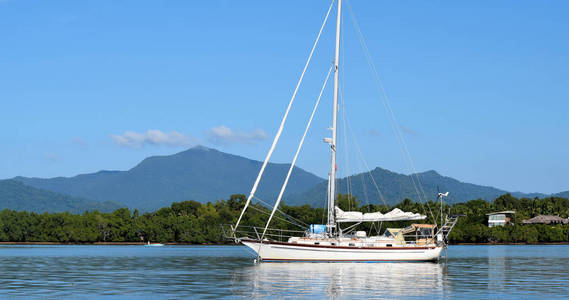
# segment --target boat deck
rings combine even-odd
[[[355,247],[360,248],[364,247],[368,248],[403,247],[415,247],[419,246],[423,247],[428,246],[437,246],[433,239],[428,239],[430,240],[423,239],[411,242],[382,236],[371,236],[373,237],[359,238],[321,238],[299,237],[291,237],[288,241],[289,244],[306,245],[328,246],[351,247]]]

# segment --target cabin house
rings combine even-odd
[[[558,216],[548,215],[539,215],[535,217],[527,220],[523,220],[522,224],[569,224],[569,219],[565,219]]]
[[[401,230],[400,233],[405,235],[410,234],[414,234],[414,240],[417,245],[425,245],[431,243],[435,243],[435,237],[436,225],[432,224],[413,224]]]
[[[400,228],[387,228],[385,232],[384,231],[384,236],[387,237],[395,239],[398,243],[399,244],[404,245],[405,243],[404,237],[402,233],[402,229]]]
[[[511,215],[515,214],[515,211],[502,211],[500,212],[496,212],[487,214],[488,216],[488,226],[491,227],[500,226],[504,226],[507,224],[511,224]]]

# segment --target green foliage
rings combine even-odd
[[[557,197],[537,198],[532,199],[526,198],[519,199],[509,194],[505,194],[498,197],[491,203],[479,199],[453,205],[449,211],[454,214],[465,214],[466,216],[460,219],[449,238],[451,242],[500,243],[528,243],[569,242],[569,225],[522,224],[522,221],[539,215],[557,215],[564,218],[569,217],[569,199]],[[512,217],[512,225],[500,227],[487,227],[487,213],[514,209],[516,213]]]
[[[172,242],[194,244],[224,243],[220,224],[234,224],[246,202],[246,195],[236,194],[225,200],[204,204],[194,201],[175,202],[169,207],[162,208],[152,213],[139,214],[138,210],[132,211],[126,208],[120,208],[111,213],[103,213],[98,211],[86,212],[82,214],[20,212],[7,209],[0,211],[0,241],[21,242],[50,242],[73,243],[116,242],[140,242],[149,240],[155,242]],[[454,243],[544,243],[569,242],[569,225],[523,225],[522,220],[540,214],[552,214],[564,217],[569,216],[569,199],[556,197],[530,199],[526,198],[518,199],[506,193],[490,203],[480,199],[442,207],[445,214],[463,214],[448,238]],[[360,205],[352,195],[338,194],[337,203],[342,209],[369,212],[379,211],[385,213],[396,207],[406,211],[420,212],[429,216],[424,222],[429,223],[440,222],[440,203],[432,202],[421,204],[406,199],[394,206],[376,205]],[[283,203],[272,221],[271,227],[298,230],[296,226],[290,223],[323,224],[326,220],[326,210],[322,208],[314,208],[308,205],[298,206],[289,206]],[[264,227],[268,217],[269,211],[259,204],[252,204],[243,217],[242,225]],[[487,213],[502,210],[516,210],[513,225],[509,226],[488,228],[487,223]],[[406,227],[411,222],[390,222],[389,227]],[[373,224],[360,224],[360,230],[373,230]]]
[[[339,208],[343,210],[350,211],[357,210],[359,205],[359,201],[358,203],[353,195],[345,194],[338,194],[337,198],[336,199],[336,204]]]

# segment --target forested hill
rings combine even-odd
[[[18,211],[25,211],[41,213],[46,212],[62,212],[66,211],[74,213],[82,213],[89,210],[98,210],[104,212],[111,212],[123,206],[113,202],[96,202],[36,188],[25,185],[15,180],[0,180],[0,209],[8,209]]]
[[[412,180],[418,181],[409,175],[401,174],[377,167],[369,173],[362,173],[338,180],[338,188],[340,193],[348,193],[348,182],[349,184],[351,193],[362,203],[379,204],[383,204],[376,187],[371,177],[372,176],[387,204],[392,205],[399,202],[403,199],[407,198],[415,201],[419,201],[417,194],[418,189],[423,198],[423,191],[428,200],[435,200],[438,193],[438,188],[442,192],[449,192],[449,196],[444,200],[450,203],[456,203],[465,202],[475,199],[483,199],[489,201],[496,198],[501,195],[508,193],[507,191],[491,187],[462,182],[450,177],[443,176],[433,170],[417,174],[421,183],[422,191],[417,183],[417,190],[414,185]],[[326,183],[321,183],[305,193],[301,194],[295,196],[290,203],[296,205],[303,203],[308,203],[315,206],[321,206],[325,198],[327,186]],[[530,195],[521,193],[514,194],[519,197],[543,197],[546,195],[540,194]]]
[[[14,179],[31,186],[65,194],[97,201],[113,201],[125,204],[128,208],[134,208],[144,211],[151,211],[178,201],[195,200],[203,203],[220,199],[229,194],[246,193],[250,190],[263,162],[253,160],[204,147],[199,146],[173,155],[149,157],[128,171],[104,171],[67,178],[63,177],[47,179],[18,177]],[[261,199],[275,199],[290,165],[270,163],[267,167],[265,174],[256,195]],[[295,167],[284,198],[291,194],[304,192],[324,180],[318,176]]]
[[[249,193],[262,162],[204,147],[199,146],[173,155],[149,157],[128,171],[103,171],[71,177],[60,177],[47,179],[19,177],[13,178],[26,185],[47,191],[55,192],[58,198],[66,197],[70,199],[80,198],[91,203],[110,201],[120,203],[127,207],[145,212],[168,206],[173,202],[192,200],[202,203],[219,200],[229,194]],[[497,188],[467,183],[441,175],[435,171],[428,171],[418,174],[425,197],[432,200],[436,197],[437,187],[443,192],[449,191],[451,195],[445,200],[451,203],[464,202],[475,199],[484,199],[489,201],[508,192]],[[291,205],[309,204],[315,207],[325,206],[327,182],[323,179],[300,168],[295,168],[283,199],[286,204]],[[419,201],[411,176],[393,172],[378,167],[371,172],[387,204],[391,205],[407,198]],[[351,192],[362,203],[383,204],[369,174],[363,173],[338,180],[338,192],[343,193]],[[290,164],[269,163],[256,195],[267,202],[274,203]],[[516,192],[510,194],[520,198],[532,198],[549,196],[538,193],[527,194]],[[45,201],[44,211],[58,211],[60,206],[50,207],[49,201]],[[21,195],[12,190],[12,196],[16,198],[26,198],[35,192]],[[569,197],[569,191],[552,196]],[[18,209],[26,209],[24,205],[31,202],[22,202]],[[41,199],[47,197],[45,193],[37,193],[43,195]],[[4,198],[6,203],[13,200]],[[30,206],[31,211],[38,206]],[[21,186],[20,191],[26,191]]]
[[[150,213],[141,214],[136,210],[132,211],[126,208],[118,209],[112,213],[88,212],[80,215],[67,213],[39,214],[6,210],[0,211],[0,242],[46,242],[69,243],[118,242],[139,242],[146,241],[187,243],[191,244],[234,243],[223,238],[222,224],[235,224],[247,198],[243,195],[231,195],[228,200],[204,204],[194,201],[179,202]],[[453,214],[462,214],[449,237],[451,243],[548,243],[569,242],[569,225],[523,224],[523,220],[542,214],[551,215],[558,215],[566,219],[569,215],[569,199],[551,197],[540,199],[518,199],[508,194],[499,197],[492,202],[477,200],[445,206],[443,210]],[[322,222],[326,210],[307,206],[285,206],[281,207],[271,224],[271,228],[301,230],[282,216],[281,211],[306,224],[318,224]],[[249,209],[244,215],[241,225],[264,227],[268,217],[268,210],[257,204],[253,204],[254,209]],[[496,227],[488,228],[488,213],[503,210],[516,210],[512,218],[513,226]],[[394,206],[357,206],[345,195],[340,195],[338,203],[341,208],[348,209],[351,201],[351,209],[364,212],[373,211],[389,212]],[[405,211],[420,212],[426,211],[424,205],[405,200],[395,206]],[[390,222],[383,227],[403,228],[415,221]],[[373,231],[370,223],[361,223],[356,229],[375,233],[376,226]],[[422,222],[431,224],[435,222],[432,215],[427,212],[428,218]],[[439,203],[430,203],[430,208],[434,211],[440,211]],[[281,239],[281,235],[274,235],[269,238]]]

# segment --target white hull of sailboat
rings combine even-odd
[[[437,261],[441,254],[443,247],[439,246],[430,246],[422,247],[418,246],[398,247],[349,247],[296,244],[280,242],[271,242],[265,241],[262,243],[255,240],[243,240],[242,243],[256,252],[261,261],[269,262],[274,261],[290,262],[299,261],[328,262],[370,262],[393,261],[406,261],[410,262],[429,261]]]

